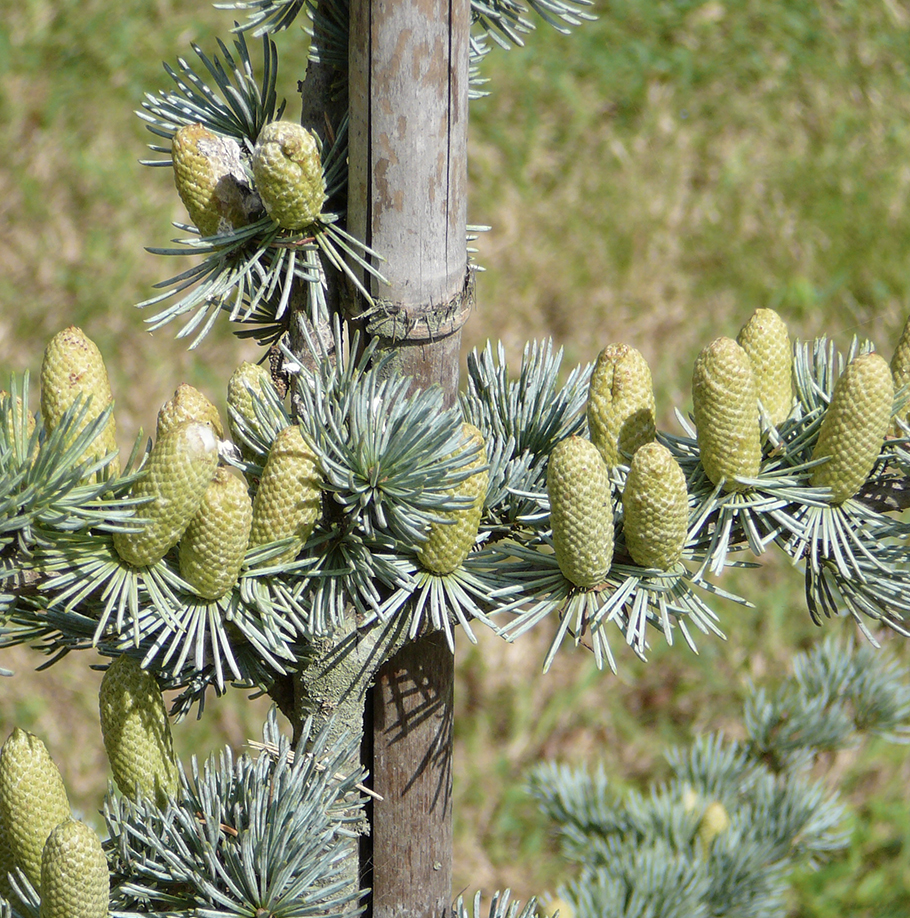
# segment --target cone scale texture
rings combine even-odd
[[[250,535],[250,548],[259,547],[274,541],[295,537],[295,543],[268,564],[280,564],[292,561],[312,532],[321,510],[321,477],[318,471],[315,456],[304,441],[297,425],[291,425],[278,433],[271,447],[253,503],[253,514]]]
[[[289,121],[275,121],[263,127],[253,153],[252,170],[257,189],[268,214],[282,227],[291,230],[300,230],[313,223],[319,216],[326,198],[326,189],[318,146],[314,135],[299,124]]]
[[[245,199],[249,193],[244,190],[245,171],[241,160],[239,144],[232,138],[217,135],[198,123],[181,126],[175,133],[172,144],[172,157],[175,185],[191,219],[204,238],[248,224],[248,205]]]
[[[41,393],[41,412],[48,432],[55,430],[68,410],[79,395],[84,399],[92,398],[78,428],[73,430],[74,437],[113,402],[108,374],[100,351],[79,327],[71,326],[56,334],[45,348],[40,377]],[[117,450],[115,421],[112,413],[105,426],[87,452],[87,458],[98,458]],[[119,470],[119,460],[115,457],[107,467],[107,475],[115,475]]]
[[[763,308],[756,310],[740,332],[736,340],[748,355],[752,363],[759,398],[772,423],[779,426],[789,415],[794,403],[794,395],[792,373],[793,353],[786,324],[775,310]]]
[[[576,586],[587,588],[602,583],[610,569],[613,553],[613,517],[608,469],[597,447],[589,441],[573,435],[560,442],[549,455],[547,481],[553,541],[557,562],[564,576]]]
[[[751,360],[742,347],[730,338],[720,337],[704,348],[696,360],[692,388],[694,415],[702,465],[710,481],[717,486],[723,479],[725,491],[741,491],[749,487],[736,481],[736,477],[753,478],[758,475],[761,461],[760,426],[756,388]]]
[[[69,818],[56,827],[49,835],[42,854],[40,918],[107,918],[109,901],[109,876],[106,858],[100,840],[95,832],[85,823]]]
[[[655,415],[655,402],[650,369],[643,355],[636,348],[614,343],[601,351],[595,363],[590,382],[587,415],[591,440],[600,451],[609,468],[628,461],[627,456],[633,454],[642,444],[652,441],[656,436]]]
[[[168,796],[174,796],[179,788],[178,768],[168,719],[161,691],[153,674],[143,669],[138,661],[123,654],[113,661],[102,678],[99,694],[99,708],[103,740],[115,782],[122,793],[133,800],[141,796],[153,797],[160,806],[164,806]]]
[[[180,384],[173,397],[160,408],[157,416],[156,439],[160,438],[179,423],[185,421],[196,421],[209,424],[218,439],[224,439],[224,430],[218,410],[210,400],[196,388],[187,384]]]
[[[869,353],[854,358],[837,381],[820,429],[819,436],[812,458],[819,459],[827,457],[827,461],[811,470],[810,483],[815,487],[830,487],[832,503],[839,504],[851,497],[858,491],[871,471],[880,453],[891,419],[894,390],[890,367],[879,354]]]
[[[157,440],[146,464],[146,475],[132,488],[135,498],[151,497],[151,501],[137,506],[137,514],[149,521],[140,532],[119,532],[114,534],[114,547],[125,562],[137,567],[149,566],[157,562],[181,537],[201,504],[205,491],[213,477],[218,463],[217,441],[210,425],[192,421],[185,421],[177,424]]]
[[[61,775],[44,744],[39,738],[16,727],[12,732],[0,751],[0,819],[5,827],[8,845],[14,863],[21,868],[37,891],[41,889],[41,854],[48,836],[53,829],[72,814]]]
[[[668,449],[657,442],[643,444],[633,456],[622,497],[624,513],[623,528],[626,547],[633,561],[642,567],[668,570],[680,560],[686,539],[688,519],[688,498],[684,473]]]
[[[452,495],[470,497],[474,500],[470,506],[439,514],[450,523],[432,523],[427,540],[418,549],[418,560],[425,569],[438,575],[450,574],[460,566],[467,556],[474,544],[478,531],[489,479],[488,470],[483,469],[449,490]],[[487,460],[482,433],[473,425],[464,422],[463,435],[470,445],[480,445],[480,451],[469,460],[469,467],[479,467],[485,465]]]
[[[252,505],[246,483],[226,468],[219,468],[205,492],[202,503],[178,544],[180,574],[200,597],[217,600],[236,584],[248,545],[252,516]]]
[[[245,361],[239,365],[230,378],[227,390],[228,424],[233,438],[237,443],[242,455],[249,460],[256,457],[240,435],[233,415],[238,415],[251,430],[261,434],[261,427],[253,404],[253,393],[262,394],[264,387],[272,387],[271,377],[268,371],[261,365]]]

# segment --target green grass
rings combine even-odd
[[[569,363],[592,360],[608,342],[626,342],[643,350],[653,369],[663,425],[674,426],[672,407],[688,410],[691,367],[698,350],[718,334],[734,335],[756,306],[775,306],[801,338],[827,332],[845,347],[853,334],[872,338],[888,356],[910,309],[910,8],[900,0],[669,2],[621,0],[597,4],[599,19],[567,37],[542,29],[520,50],[492,52],[484,67],[492,94],[472,106],[469,219],[494,227],[479,242],[478,308],[465,330],[465,349],[501,337],[516,364],[525,340],[550,335],[565,347]],[[182,381],[197,385],[221,406],[232,367],[254,352],[222,327],[193,354],[173,342],[173,328],[148,335],[134,307],[174,266],[142,250],[175,236],[169,222],[186,219],[167,172],[139,167],[149,136],[133,113],[145,93],[168,85],[160,63],[191,55],[191,40],[213,50],[215,33],[226,39],[231,15],[175,0],[25,0],[4,11],[0,40],[0,115],[5,141],[0,173],[0,371],[39,368],[45,339],[69,323],[79,324],[100,344],[112,374],[122,446],[153,425],[157,408]],[[728,642],[704,639],[698,658],[682,647],[656,648],[648,665],[620,652],[619,676],[598,673],[583,650],[561,653],[548,676],[539,674],[548,636],[534,634],[512,646],[483,633],[478,647],[459,644],[456,696],[456,891],[510,887],[523,898],[556,885],[566,875],[546,827],[522,788],[527,769],[542,758],[604,763],[619,791],[663,777],[663,750],[703,729],[735,734],[746,681],[776,678],[819,634],[803,608],[800,575],[777,562],[724,583],[757,599],[758,609],[719,606]],[[877,744],[830,762],[828,777],[855,806],[850,853],[795,879],[792,914],[894,916],[910,912],[908,760],[903,749]],[[17,723],[42,735],[61,766],[76,807],[96,811],[107,780],[94,701],[100,676],[77,654],[42,675],[30,673],[35,657],[16,652],[0,659],[19,673],[0,685],[0,735]],[[258,736],[264,703],[230,698],[174,730],[182,756]],[[303,75],[303,48],[296,31],[280,39],[283,90],[295,110],[295,80]],[[852,631],[848,623],[829,622],[824,629]],[[889,640],[906,662],[908,648]]]
[[[875,918],[898,918],[910,913],[910,827],[906,818],[907,806],[906,799],[907,757],[905,748],[892,748],[876,740],[860,761],[852,762],[849,770],[843,776],[842,791],[857,800],[851,827],[851,843],[848,851],[821,871],[802,870],[795,876],[794,889],[802,910],[800,914],[813,918],[837,914]],[[884,768],[900,776],[900,783],[881,779]]]
[[[492,95],[474,107],[471,172],[475,219],[495,227],[481,250],[492,271],[480,284],[482,317],[470,335],[502,335],[516,352],[525,338],[553,332],[564,341],[573,360],[591,359],[591,341],[624,340],[642,349],[652,364],[665,410],[688,403],[688,372],[696,351],[717,333],[735,333],[755,306],[779,307],[798,335],[813,337],[825,328],[846,344],[852,334],[868,335],[886,348],[900,330],[907,307],[908,173],[904,161],[910,137],[907,20],[892,3],[787,3],[741,3],[602,3],[601,19],[568,38],[538,33],[525,51],[498,55]]]

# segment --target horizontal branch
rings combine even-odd
[[[876,512],[898,512],[910,508],[910,484],[906,477],[895,477],[881,480],[876,485],[867,485],[860,489],[854,498]]]

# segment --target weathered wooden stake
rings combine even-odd
[[[457,392],[461,328],[471,304],[472,287],[466,252],[466,157],[470,0],[352,0],[350,44],[350,148],[348,225],[351,232],[385,257],[381,270],[391,285],[371,285],[380,308],[363,322],[366,332],[394,354],[395,366],[422,386],[440,383],[451,405]],[[372,696],[372,785],[385,799],[373,807],[372,835],[365,852],[374,918],[443,918],[451,904],[451,741],[454,659],[441,635],[429,635],[405,647],[380,670]]]

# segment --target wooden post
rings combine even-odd
[[[367,332],[395,353],[397,368],[423,385],[439,383],[452,403],[457,392],[460,331],[472,302],[472,287],[466,265],[467,125],[470,0],[351,0],[350,103],[349,229],[386,259],[379,265],[390,286],[369,280],[378,307],[365,322]]]
[[[350,145],[348,229],[387,259],[380,266],[390,286],[372,283],[371,291],[379,308],[359,324],[393,354],[396,368],[422,386],[440,384],[450,405],[457,393],[461,327],[471,306],[472,287],[466,252],[466,155],[468,58],[470,0],[351,0],[350,65]],[[374,787],[385,799],[373,805],[372,834],[364,851],[365,883],[371,886],[373,918],[444,918],[451,905],[451,739],[454,660],[442,636],[430,634],[407,646],[380,669],[372,695],[371,760]]]

